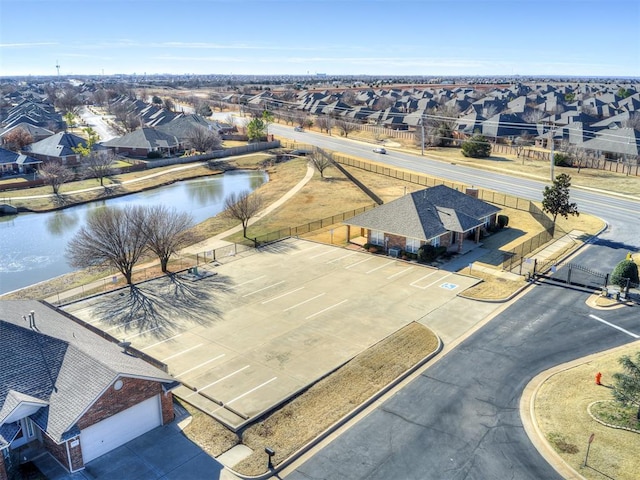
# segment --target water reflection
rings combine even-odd
[[[48,232],[54,236],[60,236],[77,225],[79,221],[79,215],[74,212],[69,212],[65,210],[60,210],[52,213],[50,217],[46,219],[45,224]]]
[[[216,202],[222,200],[224,195],[224,187],[221,183],[216,183],[200,181],[194,181],[187,186],[186,192],[190,200],[200,205],[210,202]]]

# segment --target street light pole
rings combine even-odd
[[[421,155],[424,156],[425,133],[424,126],[424,116],[422,116],[420,121],[421,127]]]

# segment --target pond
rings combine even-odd
[[[31,213],[0,217],[0,294],[5,293],[73,271],[72,267],[68,265],[64,254],[67,243],[84,224],[87,213],[96,209],[108,206],[140,205],[142,206],[164,204],[179,211],[185,211],[192,215],[197,224],[223,211],[225,198],[232,193],[237,193],[248,190],[253,191],[268,180],[266,172],[257,171],[234,171],[219,175],[175,183],[155,189],[129,195],[76,206],[61,210],[44,213]]]

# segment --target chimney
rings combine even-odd
[[[35,311],[31,310],[29,314],[30,322],[30,327],[35,329],[36,328],[35,315]]]
[[[471,188],[466,188],[465,193],[470,196],[477,199],[479,195],[479,191],[477,188],[473,188],[473,187]]]

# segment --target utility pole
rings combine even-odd
[[[555,166],[554,157],[554,149],[555,145],[554,144],[553,133],[551,127],[551,125],[549,125],[549,131],[550,153],[550,178],[551,182],[553,183],[555,177],[554,176],[554,164]]]
[[[60,67],[59,62],[57,59],[56,62],[57,75],[59,78],[60,72]]]
[[[424,156],[425,133],[424,124],[424,115],[422,115],[421,118],[420,122],[421,124],[421,155]]]

